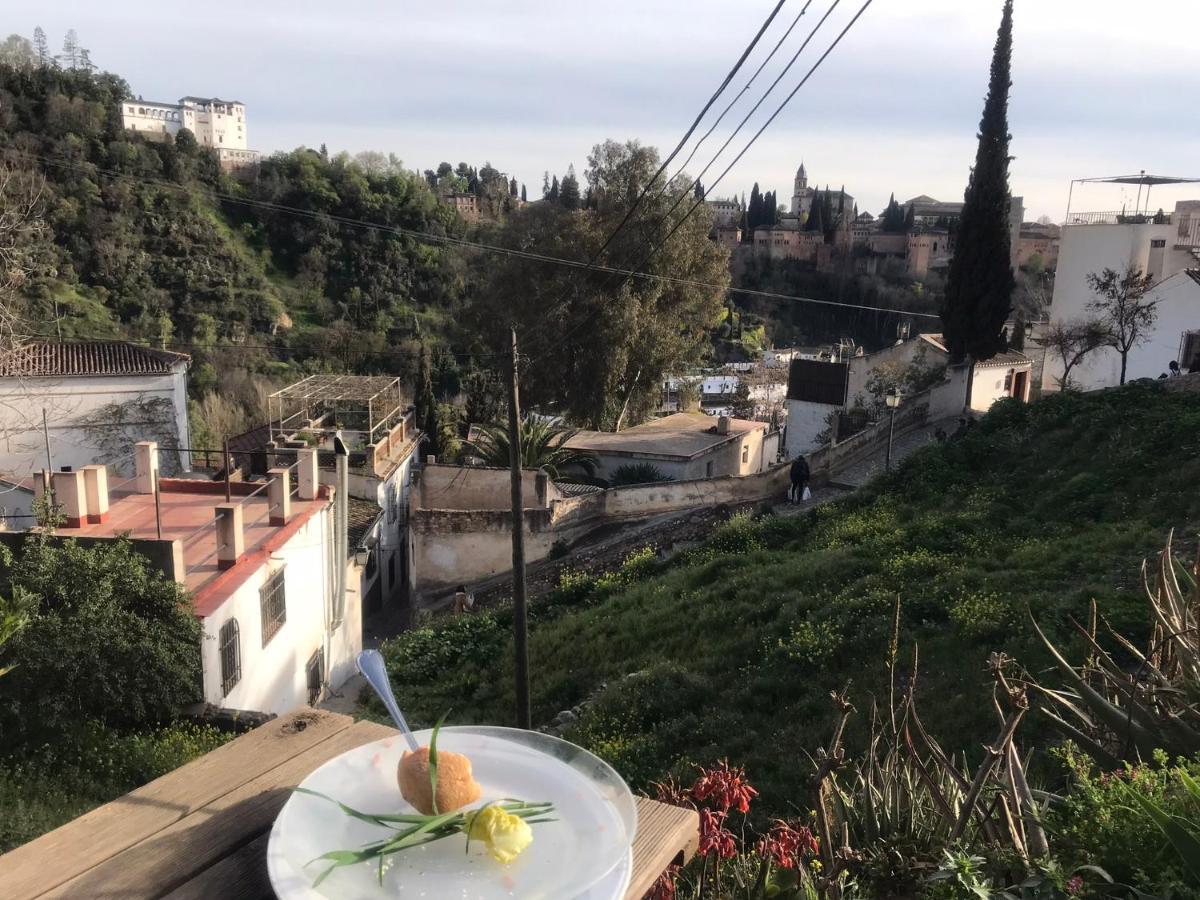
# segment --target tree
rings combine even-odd
[[[751,192],[747,214],[747,231],[751,233],[760,225],[763,224],[763,199],[757,182],[755,182]]]
[[[744,380],[739,380],[734,395],[731,406],[733,418],[749,420],[754,418],[755,412],[755,404],[750,395],[750,385]]]
[[[503,384],[499,376],[491,370],[473,369],[468,373],[463,382],[463,391],[465,395],[464,416],[467,425],[493,423],[499,421],[503,413],[507,395]]]
[[[1128,354],[1135,347],[1146,341],[1157,317],[1157,299],[1146,300],[1146,294],[1155,282],[1151,276],[1142,274],[1138,268],[1131,263],[1122,274],[1108,267],[1098,274],[1093,272],[1086,276],[1088,286],[1096,296],[1088,305],[1108,332],[1107,344],[1117,350],[1121,358],[1120,384],[1125,384]]]
[[[905,233],[912,233],[915,229],[915,204],[909,204],[904,218],[903,229]]]
[[[904,230],[906,217],[904,208],[899,205],[893,193],[890,197],[889,202],[881,217],[881,230],[885,233],[899,233]]]
[[[577,210],[580,205],[580,187],[573,166],[569,164],[567,172],[559,187],[559,195],[558,199],[563,208],[569,210]]]
[[[527,201],[527,194],[526,187],[523,182],[520,187],[520,198],[523,203]]]
[[[556,174],[552,179],[547,198],[551,204],[557,205],[559,202],[560,187]]]
[[[73,70],[77,68],[80,60],[80,47],[77,34],[74,29],[69,29],[65,35],[62,51],[60,57],[69,68]]]
[[[440,455],[439,437],[441,430],[439,426],[437,402],[434,394],[431,359],[428,347],[422,344],[420,350],[417,390],[414,402],[415,421],[424,433],[428,454],[436,456]]]
[[[47,67],[50,63],[52,58],[49,51],[48,42],[44,30],[38,25],[34,30],[33,45],[36,53],[37,61],[39,67]]]
[[[623,229],[615,229],[659,167],[658,151],[637,143],[608,141],[593,148],[585,178],[592,190],[594,206],[582,214],[568,214],[557,204],[537,204],[524,215],[509,217],[494,239],[502,246],[587,260],[615,230],[616,236],[605,251],[605,263],[616,268],[641,270],[672,279],[632,278],[599,271],[566,270],[511,256],[487,260],[486,279],[471,310],[471,321],[482,344],[501,353],[515,323],[519,336],[530,335],[521,386],[523,407],[552,409],[575,425],[611,429],[647,416],[658,402],[664,378],[697,363],[710,343],[710,330],[718,321],[730,276],[727,255],[709,239],[713,215],[703,204],[688,216],[692,203],[690,185],[681,179],[646,194]]]
[[[518,183],[514,175],[511,179],[509,185],[509,190],[510,196],[514,198],[518,197]]]
[[[985,361],[1004,349],[1001,333],[1010,313],[1014,281],[1011,265],[1009,221],[1010,198],[1008,182],[1009,142],[1007,115],[1012,46],[1012,0],[1005,0],[991,65],[989,88],[981,120],[976,160],[969,179],[958,227],[956,250],[951,261],[941,313],[944,335],[951,362],[960,363],[969,356],[975,361]]]
[[[0,566],[14,596],[21,595],[28,611],[26,624],[5,645],[16,665],[0,682],[0,729],[9,747],[23,740],[53,741],[74,732],[89,719],[114,727],[135,727],[167,720],[198,698],[201,629],[182,587],[155,569],[124,540],[100,542],[87,548],[71,540],[60,543],[45,534],[28,536],[19,553],[0,550]]]
[[[0,45],[0,64],[6,65],[16,69],[27,69],[34,68],[38,63],[38,56],[33,45],[28,39],[16,34],[10,34]]]
[[[582,469],[589,477],[595,472],[596,454],[564,446],[579,430],[563,427],[558,421],[527,415],[521,422],[521,464],[523,468],[544,469],[551,478],[557,480],[567,474],[565,470],[572,466]],[[485,465],[496,468],[506,468],[510,465],[511,454],[507,424],[490,424],[477,427],[478,439],[466,445],[467,452],[479,458]]]
[[[1062,364],[1063,372],[1058,378],[1059,388],[1065,390],[1071,386],[1070,377],[1071,370],[1081,363],[1087,355],[1108,343],[1110,338],[1108,330],[1099,320],[1078,320],[1074,321],[1057,321],[1050,324],[1038,341],[1049,352],[1054,352]]]
[[[812,204],[805,225],[805,230],[812,232],[824,232],[825,228],[824,215],[824,209],[825,205],[820,193],[815,193],[812,199]]]

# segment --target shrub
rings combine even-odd
[[[114,728],[139,728],[169,720],[185,705],[198,698],[200,628],[182,588],[156,570],[125,541],[103,542],[87,548],[71,540],[56,544],[38,535],[29,537],[17,557],[4,549],[0,561],[13,590],[32,599],[27,622],[5,647],[15,667],[0,682],[0,730],[11,747],[25,741],[46,740],[73,730],[81,719],[94,718]]]

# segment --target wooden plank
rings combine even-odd
[[[639,796],[636,800],[638,811],[638,828],[633,847],[633,872],[630,885],[624,900],[640,900],[671,863],[686,863],[697,852],[699,839],[699,817],[696,811],[657,802]]]
[[[350,717],[317,710],[304,710],[270,722],[144,786],[0,857],[0,884],[5,898],[35,897],[62,884],[157,833],[217,799],[352,726]]]
[[[162,897],[268,831],[294,786],[323,763],[349,749],[377,739],[396,736],[395,730],[364,720],[338,732],[299,755],[293,757],[117,855],[111,857],[76,878],[40,896],[47,898],[86,898],[90,900],[107,900]]]
[[[165,896],[162,900],[212,900],[219,897],[223,900],[273,900],[274,895],[267,872],[266,857],[269,835],[269,830],[207,869]]]

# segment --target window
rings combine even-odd
[[[284,569],[280,568],[269,577],[266,583],[260,590],[260,603],[262,626],[262,646],[266,646],[284,624],[286,620],[285,584]]]
[[[240,635],[239,626],[236,619],[230,619],[221,628],[219,634],[219,654],[220,658],[223,696],[227,696],[240,680],[241,675],[240,664]]]
[[[712,477],[713,473],[713,462],[710,461],[706,463],[705,477]]]
[[[747,464],[749,460],[749,449],[750,449],[748,445],[744,445],[742,448],[742,463]]]
[[[308,694],[308,702],[310,706],[318,702],[321,696],[324,679],[324,652],[322,647],[317,650],[308,661],[306,665],[306,670]]]
[[[1166,239],[1152,239],[1149,246],[1153,249],[1161,249],[1165,248],[1166,244]]]

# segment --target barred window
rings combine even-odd
[[[260,590],[260,603],[262,626],[262,646],[266,646],[284,624],[286,620],[286,611],[284,569],[280,568],[270,576],[267,582]]]
[[[310,658],[306,666],[306,670],[309,706],[314,705],[319,701],[324,683],[324,650],[322,646]]]
[[[241,677],[240,654],[240,629],[236,619],[229,619],[221,628],[219,634],[219,651],[222,681],[222,693],[226,697],[238,683]]]

